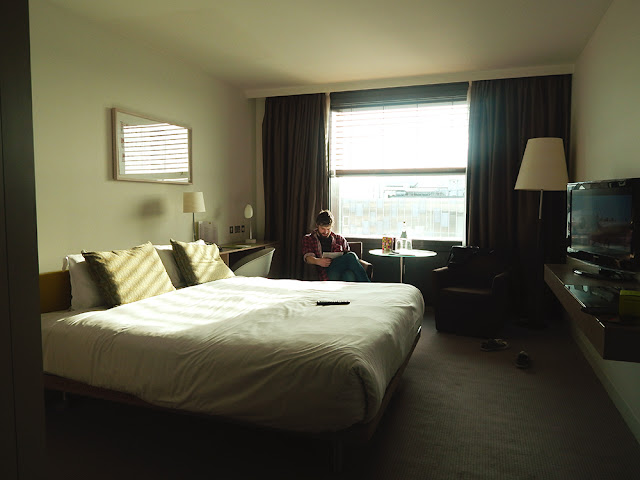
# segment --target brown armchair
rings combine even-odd
[[[349,242],[350,250],[356,254],[369,278],[371,281],[373,278],[373,265],[370,263],[362,259],[362,250],[363,246],[362,242]],[[316,267],[305,263],[304,268],[304,280],[319,280]]]
[[[494,251],[486,251],[478,250],[461,264],[453,264],[433,270],[434,308],[436,329],[440,331],[478,337],[495,338],[502,329],[509,311],[509,273],[507,260]]]

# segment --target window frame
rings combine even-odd
[[[332,169],[331,160],[331,153],[333,133],[332,114],[334,110],[349,108],[364,108],[369,107],[423,103],[447,103],[453,101],[468,101],[468,92],[469,84],[465,82],[457,84],[445,84],[360,91],[331,93],[329,105],[329,130],[327,156],[327,165],[329,172],[329,207],[337,213],[336,223],[340,226],[340,206],[331,205],[333,198],[333,189],[332,182],[336,179],[343,177],[360,177],[409,176],[425,176],[458,175],[464,176],[466,186],[467,166],[461,167],[449,167],[362,169]],[[414,239],[430,241],[464,241],[466,234],[466,221],[460,239],[415,236]],[[347,233],[347,236],[362,238],[381,238],[384,234],[377,234],[372,235]],[[463,211],[466,218],[466,199]],[[465,187],[464,199],[468,193]],[[460,93],[464,89],[464,98]],[[337,102],[333,101],[337,96]]]

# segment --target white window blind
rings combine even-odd
[[[445,102],[348,108],[331,110],[331,127],[330,170],[336,176],[372,171],[379,173],[408,170],[418,173],[436,169],[466,168],[468,140],[468,109],[466,101],[450,101]]]
[[[121,123],[122,137],[121,136],[124,170],[126,174],[176,174],[169,177],[178,177],[188,171],[189,165],[189,132],[187,128],[165,123],[155,123],[143,125],[139,124],[130,125]]]
[[[191,129],[165,120],[156,119],[112,108],[113,136],[114,179],[128,181],[191,184],[192,180]]]

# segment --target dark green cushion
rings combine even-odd
[[[203,245],[199,244],[182,242],[171,239],[174,256],[177,264],[186,282],[190,286],[235,276],[221,258],[219,252],[217,245]]]
[[[91,273],[108,305],[113,306],[129,303],[146,298],[175,290],[158,254],[150,242],[130,249],[100,252],[96,251],[91,252],[82,251],[83,256],[87,262]]]

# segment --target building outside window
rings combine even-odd
[[[330,141],[329,151],[331,208],[336,218],[336,230],[345,236],[364,237],[399,236],[404,221],[410,237],[420,239],[456,241],[465,239],[466,173],[468,138],[468,122],[467,83],[418,87],[409,87],[331,94]]]

